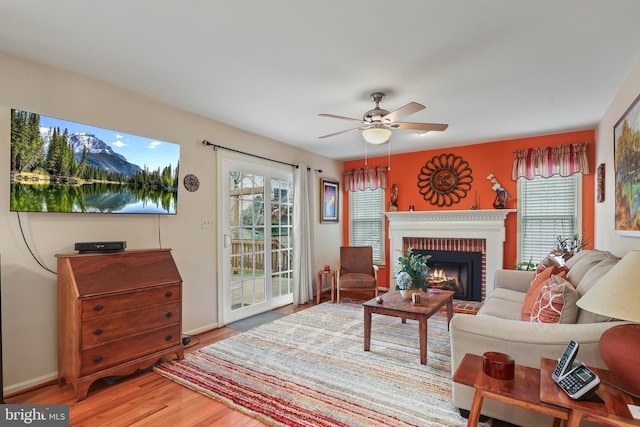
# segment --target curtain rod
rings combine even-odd
[[[205,139],[201,143],[206,146],[211,146],[215,150],[219,148],[223,149],[237,153],[261,159],[286,165],[297,168],[299,168],[299,165],[289,163],[282,161],[269,158],[249,153],[234,149],[214,144],[209,141]],[[315,172],[322,173],[322,169],[314,169]],[[312,169],[309,167],[307,167],[307,171],[310,171]]]

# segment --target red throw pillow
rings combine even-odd
[[[538,297],[533,307],[531,318],[531,322],[546,323],[574,323],[576,319],[578,310],[576,304],[578,297],[577,292],[571,283],[560,277],[553,275],[540,290]]]
[[[566,267],[561,267],[556,265],[546,268],[533,279],[527,292],[525,298],[521,311],[522,321],[531,321],[531,314],[541,288],[545,285],[548,280],[553,274],[563,278],[565,277],[568,270]]]

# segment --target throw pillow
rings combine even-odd
[[[556,266],[560,266],[561,265],[558,260],[554,257],[550,256],[547,256],[537,265],[534,276],[537,276],[545,270],[550,267]]]
[[[553,275],[545,284],[541,289],[532,311],[531,318],[531,322],[546,323],[575,323],[578,312],[578,308],[576,304],[578,297],[578,293],[571,283],[561,277]]]
[[[549,279],[553,275],[557,275],[561,277],[565,276],[567,271],[566,267],[562,267],[555,265],[545,269],[533,279],[527,292],[525,298],[521,311],[521,317],[523,321],[530,321],[533,307],[538,297],[541,288]]]

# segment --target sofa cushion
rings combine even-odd
[[[512,302],[517,302],[515,303],[523,304],[525,297],[525,293],[510,289],[504,288],[495,288],[492,292],[490,297]]]
[[[541,288],[542,288],[552,275],[559,275],[563,277],[566,273],[566,267],[562,267],[555,265],[545,269],[534,278],[525,296],[521,311],[521,316],[520,320],[529,321],[531,320],[531,315],[533,307],[538,297]]]
[[[596,285],[599,281],[613,266],[617,264],[620,258],[613,256],[609,256],[591,268],[584,276],[576,289],[580,298],[589,291],[592,287]],[[578,315],[576,323],[585,323],[604,322],[612,320],[612,318],[587,311],[583,309],[579,309]],[[611,286],[615,286],[615,284],[611,284]]]
[[[578,293],[571,283],[559,276],[553,275],[544,285],[540,290],[538,297],[533,307],[531,315],[531,322],[546,323],[575,323],[578,312],[578,308],[576,304],[578,297]]]
[[[610,257],[614,257],[610,252],[599,250],[588,250],[586,251],[581,251],[577,253],[571,258],[567,260],[566,265],[569,269],[567,276],[567,279],[577,288],[585,274],[594,266],[604,260]]]
[[[517,302],[504,300],[491,297],[486,300],[482,305],[477,314],[479,316],[486,315],[499,318],[511,320],[521,320],[521,308],[522,304]]]

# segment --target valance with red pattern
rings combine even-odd
[[[367,167],[356,169],[352,169],[344,171],[344,187],[345,191],[359,191],[367,189],[375,190],[379,188],[386,189],[387,187],[387,166],[379,166],[375,167]]]
[[[536,175],[547,178],[554,175],[567,176],[577,173],[589,174],[589,170],[587,154],[587,143],[581,143],[579,144],[573,144],[561,145],[554,147],[541,147],[514,151],[514,160],[512,172],[512,179],[516,180],[520,177],[524,177],[528,179],[533,179]]]

